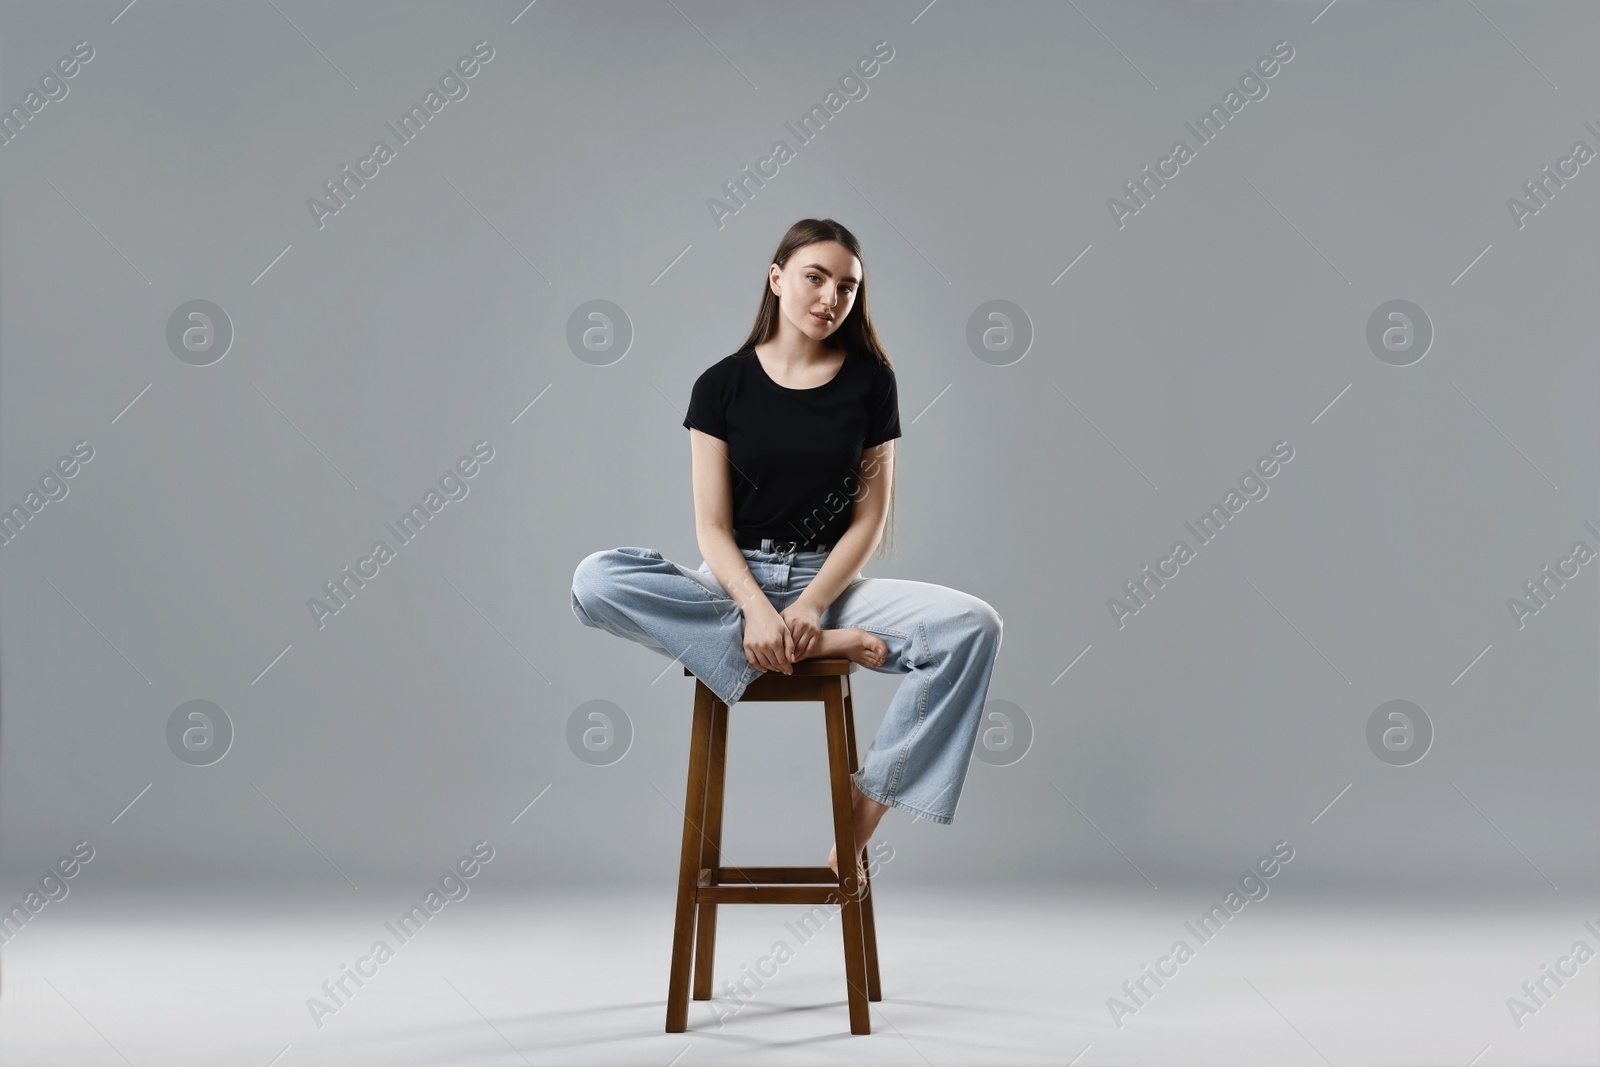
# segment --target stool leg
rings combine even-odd
[[[844,688],[840,686],[828,686],[824,698],[837,855],[840,871],[839,890],[851,1034],[867,1034],[871,1032],[866,981],[861,899],[865,887],[858,884],[854,859],[861,853],[855,846],[849,773],[849,745],[845,728]]]
[[[869,861],[866,856],[866,847],[862,847],[862,865],[868,870],[862,903],[863,938],[865,943],[866,973],[869,1000],[875,1002],[882,1000]],[[849,769],[852,775],[859,769],[857,754],[857,740],[853,712],[853,698],[849,677],[844,676],[844,715],[849,754]]]
[[[680,865],[665,1032],[680,1033],[686,1031],[698,875],[705,802],[713,703],[717,697],[698,679],[696,685]]]
[[[729,708],[718,698],[713,703],[708,762],[704,832],[701,838],[699,868],[711,870],[710,885],[719,884],[716,872],[720,864],[720,852],[726,760],[726,742]],[[716,927],[718,906],[714,903],[698,904],[698,928],[696,940],[693,986],[693,1000],[710,1000],[712,995]]]

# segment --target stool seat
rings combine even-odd
[[[846,658],[813,658],[798,661],[791,664],[794,672],[792,676],[782,675],[775,672],[763,672],[762,678],[772,677],[781,678],[797,676],[836,675],[853,673],[858,665]],[[693,673],[686,666],[684,676],[693,677]]]
[[[696,680],[687,791],[665,1031],[679,1033],[686,1031],[692,962],[693,999],[711,1000],[717,910],[718,904],[837,904],[840,908],[851,1033],[870,1034],[868,1002],[881,1000],[870,874],[858,884],[854,866],[843,859],[854,854],[866,870],[865,849],[854,842],[850,779],[858,767],[850,677],[858,665],[846,658],[818,658],[793,662],[793,674],[764,672],[747,686],[738,703],[753,701],[822,702],[824,710],[838,874],[826,866],[721,866],[721,836],[729,709],[703,681]]]

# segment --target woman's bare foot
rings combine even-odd
[[[851,783],[852,805],[852,820],[856,847],[858,852],[864,848],[889,807],[862,795],[852,779]],[[828,865],[837,876],[839,869],[836,843],[830,850]],[[857,865],[857,879],[864,881],[867,874],[858,858]]]
[[[858,628],[822,629],[820,638],[812,646],[805,658],[846,658],[862,666],[877,667],[882,666],[887,654],[887,647],[884,641],[868,631]]]

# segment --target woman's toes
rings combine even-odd
[[[886,644],[879,637],[865,630],[858,630],[860,649],[856,662],[866,666],[873,667],[881,666],[885,659],[887,650]]]

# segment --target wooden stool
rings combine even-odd
[[[718,904],[839,904],[841,913],[850,1024],[852,1034],[870,1034],[868,1002],[881,1000],[870,877],[858,889],[853,855],[866,865],[865,850],[854,843],[850,777],[858,767],[849,675],[857,666],[843,658],[795,661],[793,675],[765,671],[747,687],[740,701],[820,701],[824,705],[838,874],[827,867],[720,867],[728,707],[697,678],[666,1022],[666,1032],[685,1032],[687,1023],[692,948],[694,1000],[712,998],[713,964]]]

